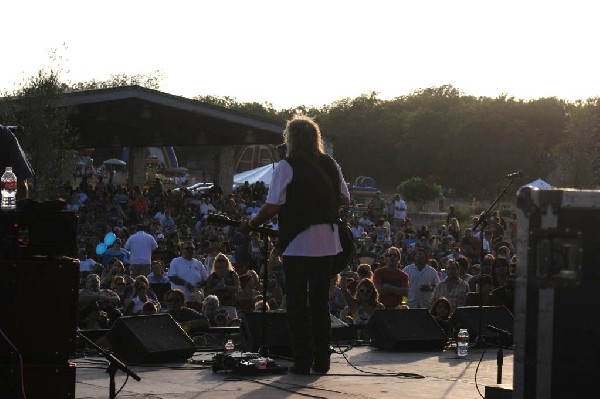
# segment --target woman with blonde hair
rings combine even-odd
[[[237,299],[237,295],[240,289],[240,280],[229,258],[224,254],[220,252],[215,257],[212,269],[212,273],[209,276],[204,289],[205,295],[215,295],[219,298],[220,306],[236,306]]]

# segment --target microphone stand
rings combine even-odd
[[[264,263],[263,270],[263,274],[262,278],[263,282],[262,292],[263,298],[263,305],[261,310],[262,326],[262,335],[261,333],[262,341],[259,347],[258,352],[260,356],[267,358],[270,356],[268,345],[266,344],[267,340],[266,338],[267,330],[267,311],[266,313],[267,303],[268,279],[269,273],[268,269],[269,265],[269,257],[270,257],[268,249],[268,237],[265,237],[264,241],[263,248],[266,254],[267,261]]]
[[[126,366],[124,363],[111,353],[102,348],[83,334],[77,328],[76,334],[81,338],[96,349],[98,351],[103,354],[105,358],[109,361],[109,367],[107,368],[107,372],[109,375],[110,381],[109,394],[109,398],[112,399],[116,398],[115,381],[115,375],[117,370],[119,369],[126,373],[129,377],[130,376],[137,381],[141,381],[141,378]]]
[[[482,225],[480,232],[481,242],[479,258],[480,265],[483,266],[484,251],[483,247],[484,241],[485,229],[487,226],[487,220],[489,215],[498,202],[504,195],[509,187],[513,182],[515,178],[520,176],[511,174],[508,182],[500,193],[488,208],[479,217],[472,229],[475,232],[478,226]],[[481,272],[479,275],[479,297],[478,334],[474,346],[480,346],[485,345],[482,332],[483,326],[483,294],[482,290],[483,268],[481,266]]]

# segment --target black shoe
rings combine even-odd
[[[300,367],[296,365],[292,365],[288,370],[289,373],[296,374],[304,374],[302,375],[310,374],[310,368],[308,367]]]
[[[315,361],[312,366],[312,370],[314,373],[321,374],[327,374],[330,368],[330,363],[328,358],[327,361],[319,362]]]

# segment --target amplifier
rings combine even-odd
[[[53,258],[64,257],[77,258],[77,214],[72,211],[46,211],[38,210],[18,211],[0,211],[0,260],[17,259],[31,259],[40,257]]]

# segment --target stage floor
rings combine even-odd
[[[512,390],[513,370],[513,350],[503,349],[503,364],[501,368],[501,385],[498,385],[498,347],[471,348],[467,358],[458,358],[453,350],[426,352],[391,352],[364,345],[351,347],[335,348],[336,353],[332,354],[332,366],[328,375],[262,374],[247,377],[223,370],[213,373],[212,360],[216,352],[197,351],[187,363],[152,365],[128,365],[142,380],[138,382],[130,378],[118,394],[117,398],[147,398],[181,399],[214,398],[224,399],[235,398],[257,399],[294,398],[362,398],[461,399],[485,398],[486,387],[491,390],[499,388]],[[104,399],[109,397],[109,375],[106,371],[108,364],[104,356],[80,356],[72,360],[77,365],[76,378],[76,399]],[[116,372],[115,385],[117,392],[126,380],[126,374],[120,370]],[[292,366],[288,359],[271,356],[278,366]]]

